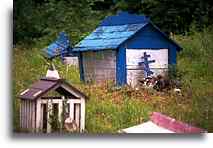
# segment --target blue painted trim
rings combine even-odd
[[[173,46],[169,46],[168,58],[168,62],[171,66],[171,64],[176,64],[177,53],[177,49]]]
[[[82,52],[80,52],[78,56],[79,62],[79,68],[80,76],[80,80],[83,82],[85,82],[84,75],[83,65],[83,61]]]
[[[179,51],[183,50],[182,49],[181,45],[180,47],[179,44],[175,42],[175,41],[171,39],[163,32],[153,23],[151,22],[153,21],[149,21],[150,24],[156,29],[169,41],[176,46],[177,46],[176,50]]]
[[[124,47],[120,47],[117,51],[116,58],[116,85],[121,86],[125,85],[127,82],[127,78],[126,63],[126,49]]]

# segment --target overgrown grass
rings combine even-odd
[[[98,85],[85,85],[80,82],[78,68],[72,66],[68,67],[62,64],[59,59],[54,61],[60,75],[82,91],[90,98],[86,103],[86,132],[91,133],[115,133],[120,129],[135,125],[143,122],[149,120],[149,114],[153,111],[158,111],[178,119],[206,129],[210,132],[213,132],[213,61],[213,32],[211,29],[207,29],[202,32],[193,32],[187,36],[175,36],[176,41],[183,47],[183,51],[178,54],[177,72],[180,77],[183,84],[182,95],[175,95],[172,91],[164,92],[157,92],[154,90],[147,90],[143,89],[139,90],[134,90],[126,86],[120,89],[114,89],[114,86],[110,83],[105,83]],[[36,80],[45,75],[48,67],[44,59],[40,55],[39,49],[23,49],[23,47],[18,47],[13,49],[14,50],[13,71],[13,101],[14,115],[13,119],[14,130],[18,132],[19,126],[19,102],[16,96]]]
[[[183,89],[184,93],[184,99],[191,103],[186,113],[183,117],[183,119],[206,129],[210,132],[213,132],[213,67],[213,59],[212,61],[213,53],[213,28],[208,28],[203,30],[203,32],[192,32],[187,36],[177,36],[176,40],[181,44],[184,49],[178,56],[178,61],[177,66],[180,73],[182,73],[182,80],[184,85]]]
[[[133,99],[129,97],[124,93],[128,91],[123,88],[121,90],[117,90],[111,91],[111,87],[107,86],[109,87],[99,85],[99,86],[94,85],[89,87],[89,92],[86,88],[88,94],[90,97],[90,99],[87,104],[86,111],[86,128],[89,133],[115,133],[120,129],[135,125],[143,122],[148,120],[148,115],[151,110],[150,106],[144,102],[140,100]]]

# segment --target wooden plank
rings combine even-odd
[[[27,111],[26,104],[26,99],[24,102],[24,115],[23,113],[24,117],[24,129],[27,129],[27,119],[26,115]]]
[[[36,102],[36,132],[39,132],[40,131],[40,127],[41,113],[40,115],[41,111],[41,105],[40,100],[39,98]]]
[[[31,132],[33,132],[33,101],[30,101],[31,107],[30,108],[31,118],[30,122],[31,128]]]
[[[80,105],[81,107],[80,103],[76,103],[74,104],[75,108],[74,106],[75,112],[75,121],[77,125],[78,129],[80,129]]]
[[[35,114],[35,101],[33,101],[32,104],[32,132],[35,132],[36,125]]]
[[[69,108],[70,107],[69,111],[70,109],[70,114],[69,115],[71,119],[74,119],[74,103],[70,101],[69,104],[70,104]]]
[[[25,107],[24,109],[25,105],[25,101],[23,99],[22,101],[22,129],[26,128],[25,127],[25,115],[24,117],[25,111]]]
[[[62,119],[63,107],[63,103],[61,99],[61,102],[58,103],[58,117],[60,124],[60,129],[62,129]]]
[[[23,127],[23,116],[22,118],[23,114],[23,110],[22,112],[23,107],[22,102],[23,104],[23,100],[20,100],[20,109],[19,107],[20,111],[20,129],[24,128]]]
[[[30,132],[31,130],[31,118],[32,120],[31,115],[31,102],[32,101],[28,100],[28,128]]]
[[[25,125],[25,100],[22,100],[22,127],[23,129],[26,128]]]
[[[74,99],[68,98],[70,99],[66,102],[71,103],[81,103],[81,99]]]
[[[47,121],[47,133],[51,133],[51,123],[50,125],[51,121],[51,120],[50,116],[52,115],[52,103],[50,99],[48,102],[48,103],[47,107],[48,106],[47,119],[48,123]]]
[[[25,105],[26,111],[26,120],[27,130],[29,130],[29,102],[30,101],[26,100],[26,105],[25,103],[26,107]]]
[[[43,124],[44,120],[43,122],[44,109],[44,104],[46,103],[41,102],[41,106],[40,115],[40,128],[43,132]]]
[[[80,125],[80,132],[83,132],[85,128],[85,99],[83,98],[81,98],[81,110],[80,114],[81,112]]]
[[[31,117],[30,110],[30,101],[28,99],[27,104],[27,119],[28,131],[30,131],[30,115]]]
[[[30,106],[29,107],[29,102],[30,101],[26,100],[26,116],[27,128],[28,132],[30,128],[29,122],[30,118],[29,108]]]
[[[63,100],[61,99],[50,99],[48,100],[46,99],[42,100],[41,99],[41,103],[46,104],[50,101],[49,100],[51,100],[52,103],[59,103]],[[67,89],[68,89],[68,88],[67,87]]]
[[[31,133],[33,130],[32,126],[33,127],[32,123],[33,125],[32,121],[33,117],[33,111],[32,113],[33,109],[32,110],[33,106],[32,107],[33,104],[31,100],[30,102],[30,123]]]

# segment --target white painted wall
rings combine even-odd
[[[139,64],[138,63],[142,61],[141,58],[142,57],[143,57],[145,51],[148,55],[151,55],[151,57],[147,59],[151,60],[155,60],[155,62],[154,63],[150,63],[149,66],[151,70],[152,72],[153,70],[155,76],[159,74],[165,74],[165,70],[166,72],[168,68],[168,49],[154,49],[156,50],[150,49],[127,49],[126,51],[126,55],[127,73],[127,83],[132,86],[134,87],[138,84],[138,80],[143,78],[144,77],[143,73],[143,66],[139,66]]]

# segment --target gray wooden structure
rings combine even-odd
[[[62,79],[51,78],[49,77],[44,77],[32,85],[27,89],[22,92],[19,97],[20,99],[20,126],[21,130],[31,132],[45,132],[43,133],[57,132],[61,130],[63,126],[64,120],[67,118],[71,118],[77,124],[79,132],[83,132],[85,127],[85,99],[87,98],[84,94],[74,87]],[[53,122],[55,122],[52,118],[57,119],[57,129],[53,126]]]
[[[84,77],[86,82],[101,82],[107,80],[115,81],[116,79],[116,51],[110,50],[105,50],[107,51],[91,52],[84,52],[82,56],[83,60],[84,69],[83,69],[85,74]]]

